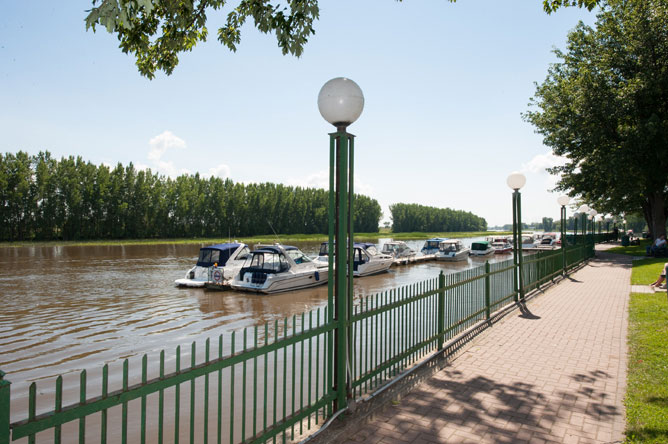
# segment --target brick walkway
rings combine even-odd
[[[343,442],[396,443],[600,443],[622,442],[625,422],[622,400],[625,392],[627,348],[627,306],[630,289],[630,258],[598,252],[598,258],[562,282],[529,301],[525,313],[513,312],[478,338],[448,366],[417,386],[395,405],[389,405],[360,429],[348,434]]]

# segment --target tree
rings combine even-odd
[[[192,50],[198,43],[207,39],[208,31],[206,25],[209,13],[224,9],[228,5],[226,0],[92,0],[92,8],[86,18],[86,27],[95,30],[97,25],[104,26],[108,32],[117,34],[122,52],[134,54],[139,72],[151,80],[158,70],[170,75],[178,63],[178,54]],[[270,3],[266,0],[239,0],[236,6],[228,12],[225,24],[218,29],[217,39],[231,51],[235,51],[241,39],[241,28],[248,19],[252,19],[256,28],[263,33],[274,33],[283,54],[301,55],[309,37],[316,33],[313,24],[319,17],[318,0],[289,0],[287,7]],[[544,11],[551,13],[562,7],[577,6],[592,9],[602,0],[543,0]]]
[[[542,217],[542,227],[544,231],[552,231],[554,228],[554,222],[553,218],[546,217]]]
[[[567,164],[550,169],[553,174],[562,174],[556,188],[588,202],[601,213],[642,212],[653,237],[665,234],[668,211],[668,95],[668,6],[664,0],[608,0],[603,6],[594,29],[581,23],[569,34],[567,52],[554,51],[560,61],[549,68],[547,79],[537,87],[532,103],[537,110],[526,113],[525,118],[534,125],[555,154],[567,158]]]

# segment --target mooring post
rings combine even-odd
[[[0,370],[0,444],[10,444],[10,390],[11,382],[4,379],[5,373]]]

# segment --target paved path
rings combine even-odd
[[[627,302],[630,291],[630,258],[599,253],[599,258],[529,302],[527,313],[513,312],[478,338],[450,365],[416,387],[395,405],[388,406],[360,429],[350,433],[344,442],[391,443],[600,443],[621,442],[625,425],[623,401],[626,381]]]

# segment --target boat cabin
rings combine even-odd
[[[243,244],[237,243],[224,243],[201,248],[199,254],[196,266],[209,268],[215,264],[222,268],[233,255]],[[250,253],[250,249],[244,245],[242,250],[237,253],[234,260],[242,260],[247,259]]]

